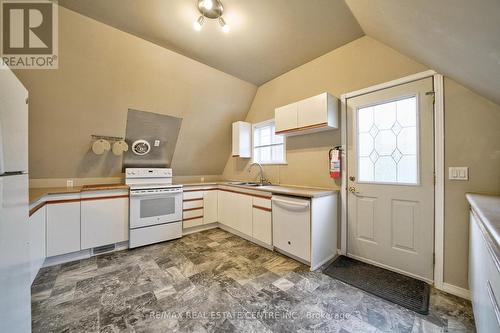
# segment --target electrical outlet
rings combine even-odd
[[[160,145],[160,140],[155,140],[154,143],[154,147],[159,147]]]
[[[68,179],[66,185],[67,183],[67,187],[73,187],[74,185],[74,181],[72,179]]]
[[[468,180],[469,178],[469,176],[468,167],[449,167],[449,180]]]

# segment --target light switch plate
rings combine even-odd
[[[469,176],[468,167],[449,167],[449,180],[468,180],[469,178]]]

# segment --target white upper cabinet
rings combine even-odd
[[[298,127],[298,103],[291,103],[293,104],[286,105],[275,109],[275,128],[276,133],[293,130]]]
[[[247,122],[240,121],[232,123],[232,157],[248,158],[252,157],[251,156],[251,133],[252,125]]]
[[[338,127],[339,103],[337,98],[327,93],[323,93],[276,109],[275,111],[276,134],[294,135],[305,134],[324,130],[337,129]]]

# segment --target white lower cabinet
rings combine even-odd
[[[500,272],[497,268],[490,252],[482,231],[479,226],[481,222],[472,211],[470,215],[469,252],[469,285],[471,293],[471,301],[473,306],[476,328],[478,333],[496,332],[500,332]]]
[[[234,229],[248,236],[252,237],[252,197],[248,195],[236,193],[232,193],[232,199],[233,205],[231,208],[233,213],[234,225]]]
[[[188,190],[183,193],[183,222],[182,224],[184,229],[200,226],[204,223],[204,194],[203,190]]]
[[[218,195],[216,190],[207,190],[209,191],[204,191],[203,196],[203,212],[204,210],[203,224],[213,223],[218,221]]]
[[[218,197],[218,219],[220,223],[246,236],[250,239],[253,237],[253,199],[252,195],[232,192],[231,191],[219,190]]]
[[[43,206],[35,212],[29,217],[30,243],[30,262],[31,284],[36,276],[39,270],[42,266],[46,256],[46,206]]]
[[[97,192],[82,193],[81,204],[81,249],[87,249],[127,241],[129,232],[129,203],[128,192],[122,191],[101,191]]]
[[[80,202],[78,198],[75,202],[69,201],[58,203],[48,201],[47,208],[47,240],[46,255],[49,257],[78,251],[81,249],[80,244]]]
[[[252,235],[254,239],[267,245],[272,246],[272,219],[271,204],[271,200],[262,198],[257,198],[253,197],[252,220]]]
[[[232,193],[220,190],[216,192],[218,192],[218,217],[219,221],[218,222],[229,227],[234,228],[233,224],[234,220],[234,216],[232,214],[232,204],[233,202],[232,197]]]

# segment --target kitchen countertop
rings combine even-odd
[[[89,185],[69,187],[58,187],[36,188],[29,188],[29,201],[30,205],[38,201],[42,198],[47,195],[67,194],[76,193],[80,193],[86,191],[110,190],[121,189],[129,189],[128,185],[122,184],[98,184],[94,185]]]
[[[285,185],[283,186],[279,185],[255,186],[237,185],[227,181],[222,181],[220,182],[208,182],[204,183],[200,182],[196,183],[180,183],[175,185],[194,186],[215,186],[222,185],[249,190],[262,191],[277,194],[294,196],[307,197],[311,198],[331,195],[339,191],[336,189],[331,189],[308,187]],[[86,191],[113,190],[118,189],[129,189],[128,185],[122,184],[99,184],[95,185],[89,185],[69,187],[29,188],[29,202],[32,204],[38,201],[42,198],[47,195],[63,194],[80,193]]]
[[[261,191],[276,194],[305,197],[309,197],[309,198],[326,196],[331,195],[338,192],[340,189],[331,189],[321,188],[307,187],[287,185],[276,185],[256,186],[238,185],[233,183],[238,181],[220,181],[222,182],[199,183],[185,183],[181,185],[188,186],[198,186],[221,185],[228,186],[250,190]]]
[[[500,267],[500,196],[496,195],[492,195],[468,193],[466,195],[473,211],[478,218],[479,228],[482,231],[487,244],[491,251],[497,266]]]

